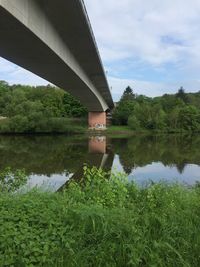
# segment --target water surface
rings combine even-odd
[[[149,136],[141,135],[129,137],[119,138],[100,136],[89,137],[47,136],[0,136],[0,171],[9,166],[13,169],[25,169],[30,178],[27,184],[30,189],[36,185],[45,187],[51,190],[55,191],[64,186],[69,179],[79,179],[82,174],[82,168],[85,162],[92,166],[102,167],[108,170],[124,172],[127,174],[130,181],[135,181],[140,184],[145,184],[150,181],[157,182],[162,180],[170,182],[178,182],[190,185],[194,185],[196,182],[200,182],[200,136],[196,135],[191,136],[171,135]]]

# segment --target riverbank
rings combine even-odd
[[[133,135],[136,131],[131,130],[131,128],[127,126],[108,126],[106,130],[92,130],[88,129],[87,122],[85,118],[83,119],[55,117],[56,118],[38,118],[38,120],[34,119],[34,121],[29,120],[25,117],[17,117],[13,118],[5,118],[0,121],[0,134],[6,134],[10,135],[15,134],[69,134],[89,134],[100,135],[98,134],[105,135]]]
[[[177,131],[167,130],[163,131],[159,130],[146,130],[142,129],[134,130],[130,128],[132,127],[126,126],[122,126],[115,125],[109,126],[104,130],[97,130],[99,129],[94,130],[88,129],[87,122],[86,118],[75,118],[55,117],[51,117],[47,118],[43,117],[38,118],[30,119],[26,117],[17,116],[12,118],[6,118],[0,119],[0,135],[43,135],[48,134],[46,135],[65,134],[70,135],[74,134],[95,135],[106,135],[116,137],[128,136],[142,134],[150,135],[155,134],[187,134],[200,133],[196,131],[176,130]]]
[[[86,133],[87,129],[86,125],[85,120],[81,119],[70,118],[58,117],[51,117],[47,118],[43,117],[37,118],[37,117],[31,120],[28,119],[30,118],[17,116],[13,118],[8,118],[1,120],[0,121],[0,134],[8,135],[23,134],[33,134],[31,135],[40,134],[82,134]]]
[[[136,133],[136,132],[132,130],[127,126],[109,126],[104,130],[94,130],[88,129],[87,132],[88,135],[102,135],[116,137],[121,137],[126,136],[124,137],[130,136]]]
[[[177,130],[168,129],[158,130],[154,129],[150,130],[140,129],[136,130],[131,129],[131,127],[127,126],[123,126],[111,125],[113,126],[109,126],[105,131],[105,133],[115,135],[126,135],[143,134],[149,135],[158,134],[194,134],[198,134],[200,131],[191,130],[175,129]]]
[[[174,266],[192,266],[196,267],[200,265],[199,255],[200,239],[199,241],[200,229],[199,223],[200,217],[200,209],[198,204],[200,200],[200,191],[198,186],[191,189],[175,184],[171,185],[163,184],[153,184],[146,188],[142,188],[126,182],[126,178],[114,175],[108,180],[108,175],[94,168],[85,170],[85,176],[81,184],[72,182],[63,193],[54,194],[35,191],[19,195],[19,194],[0,193],[0,210],[1,214],[0,231],[4,235],[0,235],[0,266],[120,266],[134,266],[138,267],[161,266],[169,267]]]
[[[112,125],[114,126],[109,126],[106,131],[107,134],[113,134],[113,135],[117,134],[121,135],[120,134],[124,135],[122,134],[130,135],[134,133],[133,129],[132,131],[130,127],[126,126],[116,126]]]
[[[72,134],[107,135],[129,135],[134,134],[135,131],[131,130],[128,126],[110,126],[105,130],[92,130],[88,129],[87,123],[86,119],[66,118],[61,118],[43,118],[33,122],[30,121],[26,118],[5,118],[0,121],[0,135],[13,135],[20,134],[18,135],[25,134],[31,135],[44,134]]]

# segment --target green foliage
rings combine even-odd
[[[126,200],[127,192],[126,186],[125,186],[127,182],[126,177],[122,174],[118,173],[117,175],[104,172],[102,169],[97,169],[96,167],[90,168],[89,169],[86,165],[84,168],[84,174],[81,183],[83,186],[81,189],[82,192],[84,197],[83,200],[91,203],[110,207],[119,206],[123,206],[124,201]]]
[[[200,105],[197,99],[200,101],[200,93],[186,94],[183,88],[181,87],[176,95],[163,95],[162,97],[148,98],[141,95],[132,97],[131,94],[127,93],[127,88],[125,91],[121,99],[113,113],[113,123],[116,125],[129,125],[131,129],[136,130],[149,130],[169,132],[183,132],[187,131],[194,132],[200,132]]]
[[[187,106],[184,108],[180,109],[178,120],[179,124],[179,126],[181,129],[185,129],[191,131],[199,130],[200,128],[200,117],[199,110],[194,106],[193,106],[189,105],[191,106]]]
[[[133,102],[121,102],[118,107],[113,114],[112,119],[114,124],[119,125],[127,125],[128,120],[129,116],[133,113],[134,109],[135,106]]]
[[[42,113],[38,112],[36,113],[32,113],[28,116],[27,117],[19,115],[15,116],[10,119],[3,120],[0,124],[0,132],[3,133],[65,133],[69,134],[74,133],[84,133],[86,129],[82,126],[77,125],[72,123],[72,120],[65,118],[52,117],[48,118],[49,117],[44,117]]]
[[[181,99],[184,103],[187,103],[188,102],[188,98],[186,93],[185,92],[184,88],[183,87],[179,87],[181,88],[179,89],[177,95],[176,93],[176,97]]]
[[[135,115],[131,115],[130,117],[129,115],[128,122],[128,126],[133,130],[139,130],[140,128],[140,123],[136,117]]]
[[[67,118],[84,117],[86,116],[86,109],[75,99],[69,94],[53,86],[42,86],[34,87],[18,85],[9,86],[6,82],[0,81],[0,116],[7,117],[7,120],[0,120],[0,132],[5,133],[48,132],[54,131],[55,127],[57,132],[71,132],[73,127],[66,124]],[[69,126],[69,131],[66,127]]]
[[[132,114],[135,108],[135,104],[134,102],[135,96],[132,89],[128,86],[125,90],[117,107],[112,115],[114,124],[119,125],[127,125],[129,116]]]
[[[20,170],[12,171],[10,168],[6,168],[5,170],[0,173],[0,193],[5,192],[12,192],[18,189],[27,182],[27,177],[24,170]]]
[[[135,98],[135,94],[134,94],[132,89],[129,85],[125,90],[122,96],[120,101],[128,101],[136,99]]]
[[[64,109],[64,113],[66,116],[73,117],[82,117],[87,115],[87,109],[81,105],[79,101],[75,100],[70,94],[66,93],[65,94],[63,98]]]
[[[0,194],[0,266],[109,266],[129,266],[140,267],[159,266],[163,267],[180,266],[191,266],[198,267],[200,263],[199,255],[200,239],[200,227],[199,223],[200,211],[199,203],[200,199],[199,187],[189,189],[175,184],[171,185],[163,184],[153,184],[145,188],[139,188],[135,184],[127,182],[123,175],[111,175],[95,168],[91,169],[85,168],[82,183],[71,182],[66,190],[62,193],[57,194],[45,193],[35,191],[21,195],[17,194]]]

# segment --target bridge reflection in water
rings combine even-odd
[[[88,142],[88,154],[85,161],[80,164],[80,168],[74,173],[70,179],[71,180],[80,180],[83,176],[83,168],[86,163],[89,167],[94,167],[101,168],[106,171],[110,171],[112,168],[114,158],[114,154],[111,149],[111,147],[107,142],[107,137],[105,136],[101,136],[97,135],[95,136],[90,136]],[[62,191],[67,185],[69,181],[69,179],[67,182],[60,187],[57,191]]]

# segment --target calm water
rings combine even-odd
[[[113,138],[102,136],[91,137],[87,138],[60,136],[14,136],[0,136],[0,168],[1,170],[8,166],[14,169],[25,169],[30,178],[27,184],[30,189],[36,185],[44,187],[54,191],[64,186],[69,179],[79,179],[82,173],[82,166],[85,163],[110,170],[124,172],[128,175],[130,181],[133,180],[140,184],[145,184],[150,181],[158,181],[162,180],[169,181],[176,181],[193,186],[198,180],[200,183],[200,136],[189,136],[164,135],[160,136],[135,136],[127,138]]]

